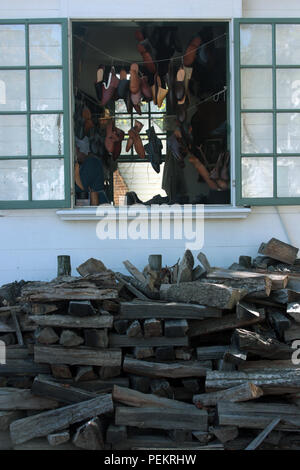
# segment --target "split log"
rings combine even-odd
[[[151,347],[135,347],[134,350],[134,355],[136,359],[141,359],[148,358],[154,356],[154,349]]]
[[[259,318],[261,316],[259,315],[264,315],[264,309],[258,309],[252,304],[242,301],[243,302],[238,302],[236,308],[236,315],[238,319],[249,318],[255,318],[255,317]]]
[[[197,361],[190,361],[171,363],[168,364],[155,362],[141,361],[125,356],[123,367],[124,372],[126,372],[138,375],[152,377],[180,378],[187,377],[204,377],[209,370],[213,367],[210,361],[203,362]]]
[[[160,320],[155,318],[150,318],[152,319],[146,319],[144,323],[144,334],[145,338],[152,337],[162,336],[162,323]],[[182,334],[178,336],[183,336]]]
[[[163,379],[155,379],[150,382],[150,389],[153,394],[160,397],[171,398],[173,398],[173,390],[168,381],[169,380]]]
[[[71,315],[83,317],[91,316],[96,314],[96,312],[94,308],[89,300],[84,301],[84,300],[80,301],[71,301],[69,302],[68,313]]]
[[[217,277],[210,277],[201,281],[207,283],[212,283],[246,291],[247,295],[251,295],[257,297],[267,297],[271,294],[272,281],[266,276],[260,274],[260,277],[238,278],[237,279],[233,278],[232,279],[228,278],[221,279]],[[243,271],[240,272],[244,273]]]
[[[108,336],[107,329],[100,330],[96,329],[84,329],[85,344],[87,347],[106,348],[108,347],[109,341]]]
[[[234,403],[222,401],[217,404],[218,421],[220,425],[235,425],[240,428],[259,429],[264,429],[269,425],[271,421],[277,418],[281,420],[277,427],[278,430],[289,430],[296,431],[300,424],[300,410],[296,405],[292,405],[280,403],[257,403],[253,402],[245,403]]]
[[[79,403],[63,407],[58,409],[45,412],[15,421],[10,426],[11,437],[15,445],[16,444],[20,444],[34,438],[38,437],[45,436],[55,431],[63,429],[77,422],[78,422],[113,411],[113,404],[110,393],[96,398]]]
[[[187,337],[177,338],[168,338],[163,336],[159,337],[140,338],[138,337],[129,337],[126,335],[119,335],[111,333],[109,336],[109,345],[114,348],[117,347],[149,347],[172,346],[188,346],[189,342]]]
[[[224,309],[232,309],[236,304],[239,301],[247,294],[247,290],[232,288],[221,284],[207,283],[200,281],[195,281],[193,282],[183,282],[177,285],[162,284],[160,290],[161,299],[163,300],[179,302],[192,302],[219,308]]]
[[[114,385],[118,385],[124,387],[129,387],[129,378],[127,377],[115,377],[115,378],[100,380],[99,379],[91,381],[81,382],[77,383],[75,387],[92,392],[99,393],[108,393],[112,392]]]
[[[292,349],[287,345],[278,341],[275,339],[261,335],[257,333],[243,329],[236,329],[233,336],[233,340],[239,349],[260,356],[264,358],[281,359],[289,359],[292,353]]]
[[[300,323],[300,303],[298,302],[290,302],[292,303],[288,303],[286,313],[291,316],[296,322]]]
[[[160,272],[160,271],[162,267],[162,255],[158,254],[160,255],[151,254],[153,255],[149,255],[148,259],[148,263],[151,270]]]
[[[239,349],[234,346],[231,346],[230,348],[226,350],[224,354],[223,359],[225,362],[235,364],[233,365],[238,365],[246,362],[247,358],[247,352],[240,351]]]
[[[143,337],[141,326],[138,320],[136,320],[131,323],[126,332],[126,333],[129,338],[139,338]]]
[[[280,312],[274,309],[269,308],[268,311],[268,316],[270,323],[279,336],[281,337],[285,331],[286,330],[287,330],[291,327],[291,323],[289,319],[284,315]]]
[[[15,326],[16,334],[18,342],[19,345],[22,346],[24,345],[23,335],[22,334],[19,322],[16,312],[13,310],[11,310],[11,314],[14,325]]]
[[[290,265],[294,264],[298,253],[299,249],[281,241],[275,238],[271,238],[268,243],[262,243],[258,251],[261,254]]]
[[[238,365],[238,370],[243,371],[258,371],[265,370],[267,371],[271,369],[280,370],[284,371],[297,369],[300,370],[300,364],[295,364],[290,360],[258,360],[246,361]]]
[[[126,260],[127,261],[123,261],[123,263],[128,272],[140,282],[146,284],[147,281],[145,277],[130,261]]]
[[[112,328],[113,324],[113,315],[104,315],[85,317],[82,318],[69,315],[59,315],[53,314],[51,315],[36,315],[28,317],[34,322],[40,326],[44,326],[66,328]]]
[[[113,424],[110,424],[107,429],[106,436],[106,442],[110,444],[116,444],[120,442],[124,442],[127,438],[127,430],[126,426],[117,426]]]
[[[149,318],[172,319],[181,318],[190,319],[215,318],[220,318],[223,310],[202,305],[186,303],[151,301],[144,301],[136,300],[132,302],[120,302],[120,314],[117,318],[132,319],[145,319]]]
[[[70,256],[66,255],[60,255],[58,256],[57,257],[57,277],[64,276],[70,276],[71,274],[71,265]]]
[[[15,376],[20,376],[33,377],[39,374],[50,374],[50,368],[48,364],[47,365],[45,360],[45,364],[37,364],[30,359],[8,359],[5,364],[0,364],[0,376],[8,377]]]
[[[167,337],[173,337],[171,338],[178,337],[183,337],[186,333],[188,329],[188,324],[186,320],[187,319],[179,319],[177,320],[166,320],[165,323],[165,329],[164,329],[166,338]]]
[[[171,439],[171,438],[159,435],[158,436],[152,435],[134,435],[129,437],[125,440],[113,445],[113,450],[151,450],[155,449],[166,450],[182,450],[186,451],[189,450],[193,451],[202,450],[223,450],[224,446],[221,444],[209,443],[206,445],[202,445],[198,442],[183,442],[179,443]]]
[[[46,398],[42,398],[33,395],[31,391],[27,389],[23,389],[8,387],[2,387],[0,390],[0,409],[4,411],[5,410],[10,410],[14,411],[19,410],[47,410],[57,408],[60,404],[55,400]]]
[[[68,451],[81,450],[75,446],[70,442],[63,443],[58,446],[53,446],[49,444],[48,440],[44,437],[45,438],[41,438],[33,439],[29,441],[19,445],[15,445],[12,450],[29,451],[37,450],[40,451],[53,451],[51,450],[58,451]]]
[[[203,410],[198,410],[194,407],[188,410],[184,409],[174,409],[158,407],[148,407],[136,408],[116,406],[115,423],[118,425],[126,425],[141,428],[166,429],[166,430],[179,429],[207,431],[207,412]]]
[[[149,300],[149,298],[143,293],[129,282],[126,277],[120,273],[116,273],[115,275],[117,280],[123,284],[124,284],[127,289],[139,299],[142,300]]]
[[[249,381],[250,382],[245,382],[240,385],[234,386],[225,390],[215,392],[193,395],[193,402],[197,407],[201,407],[214,406],[221,400],[225,401],[236,402],[252,400],[256,399],[263,395],[263,390]]]
[[[55,400],[62,403],[71,404],[81,402],[95,397],[96,395],[94,393],[86,391],[73,387],[69,385],[61,384],[47,379],[40,375],[36,377],[33,383],[32,388],[32,393],[38,396],[45,397],[49,399]]]
[[[290,393],[296,393],[300,391],[300,370],[281,370],[271,369],[269,370],[264,370],[254,371],[250,370],[226,372],[212,371],[207,371],[205,386],[207,392],[213,392],[227,389],[241,385],[246,382],[250,382],[262,389],[265,395],[282,395]]]
[[[70,439],[70,435],[69,431],[61,431],[61,432],[50,434],[47,437],[48,443],[52,446],[57,446],[65,443],[69,441]]]
[[[249,281],[249,289],[252,290],[255,286],[255,282],[257,282],[257,291],[265,290],[267,296],[269,295],[271,290],[281,289],[286,287],[288,283],[288,275],[283,273],[271,273],[267,272],[265,273],[250,271],[240,271],[221,269],[211,270],[207,275],[207,278],[218,279],[225,279],[233,281],[239,280],[241,282],[245,282],[245,287]]]
[[[194,258],[192,253],[190,250],[186,250],[182,259],[179,264],[178,268],[177,283],[178,284],[182,282],[188,282],[192,281],[192,277],[194,264]]]
[[[52,327],[47,327],[40,329],[36,330],[35,335],[36,341],[42,344],[54,344],[58,342],[59,338],[59,337],[55,332]]]
[[[9,430],[9,427],[12,422],[16,420],[24,417],[24,412],[19,410],[17,411],[13,411],[9,410],[11,411],[0,411],[0,432]]]
[[[73,348],[66,348],[59,346],[47,346],[35,345],[34,350],[34,361],[38,363],[59,364],[63,363],[69,365],[84,365],[107,366],[121,366],[122,354],[121,349],[109,349],[97,350],[83,347]]]
[[[96,379],[97,377],[92,366],[81,366],[77,368],[77,369],[75,377],[75,382],[87,381],[91,381]]]
[[[223,444],[229,441],[233,440],[237,438],[239,434],[239,429],[235,426],[213,426],[209,428],[209,431],[213,433],[218,440]]]
[[[59,344],[65,347],[74,347],[79,346],[84,343],[84,339],[80,336],[74,332],[70,330],[63,330],[60,337]]]
[[[210,272],[212,268],[205,254],[201,252],[200,252],[197,257],[197,258],[204,268],[207,273],[209,273]]]
[[[56,378],[68,379],[72,379],[72,374],[70,370],[69,366],[68,366],[64,364],[52,364],[51,367],[52,375]]]
[[[105,448],[104,443],[103,431],[103,427],[99,418],[93,418],[86,423],[80,426],[77,430],[72,440],[73,444],[78,447],[82,449],[91,450],[102,450]]]
[[[230,347],[229,345],[227,346],[211,346],[199,347],[196,349],[197,357],[198,361],[221,359],[223,358],[224,354]]]
[[[89,258],[89,259],[76,268],[77,272],[82,276],[84,277],[93,274],[98,274],[98,273],[107,271],[107,269],[103,263],[103,262],[94,258]]]
[[[236,314],[229,314],[225,315],[217,321],[210,319],[199,321],[189,321],[189,327],[188,336],[192,337],[199,336],[226,330],[234,329],[239,327],[244,326],[255,324],[261,322],[265,320],[265,316],[264,312],[260,312],[259,316],[255,316],[241,319],[237,318]]]
[[[58,310],[59,308],[59,306],[54,304],[48,304],[44,303],[42,304],[36,303],[32,303],[31,306],[31,313],[35,315],[40,315],[52,313]]]

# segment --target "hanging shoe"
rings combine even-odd
[[[151,54],[147,48],[147,44],[145,41],[148,41],[146,40],[138,44],[137,48],[143,59],[145,67],[147,68],[150,73],[155,74],[156,72],[156,66],[153,59]],[[150,46],[148,46],[149,48],[150,50]]]
[[[105,66],[103,65],[99,65],[96,76],[95,89],[97,98],[100,102],[102,99],[102,89],[104,74]]]
[[[159,108],[162,106],[164,100],[168,93],[168,89],[162,88],[161,79],[158,74],[156,77],[157,86],[156,89],[157,90],[156,103]]]
[[[126,147],[126,151],[129,151],[132,146],[134,146],[135,151],[136,151],[140,158],[145,158],[145,150],[143,146],[141,138],[139,134],[142,128],[143,128],[143,124],[139,121],[135,120],[135,123],[133,128],[129,130],[128,134],[129,136]]]
[[[127,73],[125,69],[122,69],[120,72],[120,79],[119,81],[117,90],[119,98],[125,99],[127,95],[129,88],[129,81],[127,78]]]
[[[111,69],[107,83],[103,83],[102,92],[102,94],[101,105],[104,106],[113,98],[116,91],[118,87],[119,81],[118,77],[116,76],[114,67],[111,67]]]
[[[174,91],[177,101],[179,101],[183,99],[186,93],[184,79],[185,81],[185,71],[183,67],[182,65],[177,72],[176,79],[174,85]]]
[[[135,119],[134,127],[132,129],[139,133],[142,129],[144,126],[140,121],[136,120]],[[130,150],[133,145],[133,139],[129,137],[127,141],[126,150],[127,153]]]
[[[141,90],[143,97],[146,100],[144,101],[150,102],[152,99],[152,93],[150,85],[149,87],[148,79],[146,75],[143,75],[141,78]]]
[[[197,53],[197,51],[199,47],[202,43],[202,39],[198,36],[197,36],[190,42],[185,52],[183,61],[185,66],[189,67],[190,66],[194,63]]]
[[[149,141],[144,147],[146,151],[146,152],[149,156],[151,164],[154,170],[158,173],[160,172],[160,165],[162,162],[162,150],[163,146],[161,141],[157,136],[155,132],[155,130],[153,126],[151,126],[147,131],[146,129],[146,133],[148,137]]]
[[[140,85],[139,68],[138,64],[134,63],[130,65],[130,84],[129,88],[131,93],[136,94],[140,89]]]

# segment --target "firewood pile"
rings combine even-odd
[[[5,350],[6,358],[0,362],[0,449],[70,449],[77,450],[178,449],[183,450],[300,449],[300,368],[297,350],[300,346],[295,340],[300,340],[300,262],[296,258],[299,250],[274,238],[259,247],[259,255],[254,259],[244,256],[227,269],[212,267],[204,254],[199,252],[197,264],[189,249],[173,267],[163,267],[161,255],[150,255],[143,273],[128,261],[123,261],[129,275],[111,272],[101,261],[91,258],[77,268],[79,276],[70,276],[69,257],[60,257],[59,276],[51,282],[24,282],[8,284],[0,288],[0,353]]]

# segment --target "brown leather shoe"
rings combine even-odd
[[[130,69],[130,92],[134,94],[138,93],[138,92],[140,89],[140,85],[139,68],[138,64],[134,63],[132,63]]]
[[[141,55],[143,59],[145,67],[149,70],[150,73],[155,74],[156,72],[156,66],[150,53],[143,44],[139,43],[137,47],[137,48]]]
[[[128,133],[129,137],[127,141],[126,148],[126,152],[130,152],[129,151],[134,144],[135,141],[138,135],[139,139],[139,133],[142,129],[144,125],[139,121],[137,120],[135,120],[134,126]],[[137,152],[138,153],[137,149],[135,147],[135,149]],[[144,154],[145,156],[145,152],[144,150]]]
[[[184,66],[191,66],[194,62],[197,52],[198,47],[202,44],[202,40],[200,37],[196,37],[190,42],[185,52],[184,57]]]
[[[103,83],[102,92],[102,99],[100,103],[104,107],[114,96],[118,87],[119,81],[118,77],[116,76],[114,67],[112,67],[109,76],[107,83]]]
[[[176,78],[174,86],[174,90],[176,99],[179,101],[183,99],[185,95],[185,86],[184,82],[185,78],[185,71],[183,67],[180,67],[178,71],[177,72]]]
[[[152,99],[152,93],[151,89],[149,85],[147,75],[146,77],[145,75],[141,77],[141,91],[145,101],[150,102]]]
[[[134,148],[140,158],[145,158],[145,150],[143,146],[141,138],[138,132],[133,128],[129,130],[128,134],[130,139],[132,139]]]

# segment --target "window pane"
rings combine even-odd
[[[277,113],[277,153],[289,153],[300,152],[300,113]]]
[[[61,110],[63,106],[62,95],[62,70],[30,70],[30,84],[31,106],[31,110]]]
[[[0,201],[28,200],[28,175],[27,160],[0,160]]]
[[[243,157],[242,160],[242,197],[249,198],[273,197],[273,158],[259,157]]]
[[[300,197],[300,187],[299,183],[300,179],[300,157],[279,157],[277,160],[277,193],[278,197]]]
[[[63,159],[45,159],[41,160],[32,160],[32,196],[33,200],[60,200],[64,199],[64,163]]]
[[[147,113],[149,110],[149,106],[147,102],[141,102],[141,106],[140,106],[142,114],[143,113]],[[133,109],[133,114],[137,115],[138,117],[138,115],[134,108]]]
[[[56,114],[43,114],[39,115],[31,115],[31,139],[32,155],[62,155],[64,150],[63,149],[64,142],[63,135],[63,116]]]
[[[151,119],[151,126],[153,126],[155,130],[156,133],[165,133],[165,122],[164,115],[153,115]]]
[[[115,120],[116,127],[120,128],[122,130],[126,133],[128,132],[131,127],[131,116],[127,114],[125,115],[118,115],[118,116]]]
[[[242,109],[265,109],[272,108],[272,69],[241,69],[241,105]]]
[[[242,119],[242,127],[241,131],[242,135],[242,153],[273,153],[273,131],[272,127],[273,119],[271,113],[243,113],[241,117]]]
[[[246,24],[240,26],[240,43],[241,65],[272,65],[272,25],[266,25]]]
[[[294,108],[300,108],[300,69],[278,69],[276,72],[276,90],[277,108],[285,109]]]
[[[26,72],[22,70],[15,70],[11,71],[7,70],[0,70],[0,111],[26,111]]]
[[[27,119],[25,115],[0,115],[0,156],[27,156]]]
[[[300,61],[300,24],[277,24],[276,27],[276,65],[299,65]]]
[[[118,99],[115,103],[115,113],[127,113],[127,108],[123,99]]]
[[[1,66],[23,66],[26,64],[25,45],[25,25],[0,25],[0,48]]]
[[[61,40],[61,25],[55,24],[49,25],[30,25],[29,28],[30,63],[30,65],[61,65],[62,61]]]
[[[161,107],[160,108],[156,105],[155,105],[152,100],[150,103],[150,106],[151,112],[157,112],[159,113],[166,112],[166,99],[164,99],[164,100]]]

